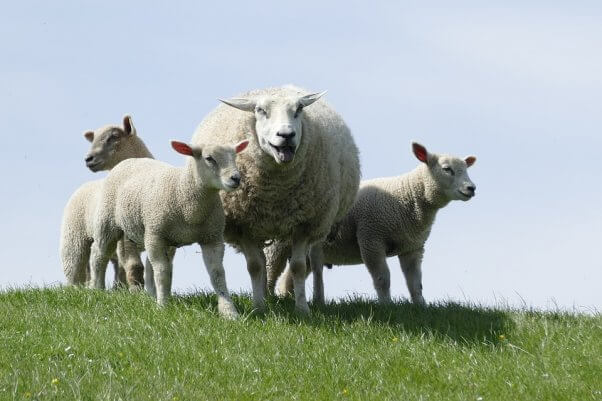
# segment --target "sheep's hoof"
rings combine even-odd
[[[218,311],[221,316],[225,318],[230,320],[234,320],[238,318],[239,317],[238,313],[236,309],[232,303],[224,302],[218,302]]]

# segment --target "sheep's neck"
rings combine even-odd
[[[154,158],[146,146],[143,141],[136,136],[133,136],[121,142],[121,150],[118,152],[119,156],[117,161],[116,159],[115,165],[124,160],[132,158]]]
[[[430,174],[427,167],[421,165],[413,171],[402,177],[402,191],[410,195],[412,200],[417,218],[425,222],[430,222],[434,221],[437,211],[449,203],[449,201],[439,189]]]
[[[190,160],[185,167],[180,167],[180,177],[177,188],[177,198],[181,205],[199,218],[201,218],[209,212],[215,202],[219,202],[219,190],[208,185],[203,179],[196,168],[194,161]]]

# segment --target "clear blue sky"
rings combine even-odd
[[[342,2],[335,5],[322,1],[245,3],[212,2],[135,2],[25,1],[3,3],[0,12],[0,98],[2,194],[0,198],[0,240],[3,263],[0,287],[51,284],[64,281],[58,258],[59,227],[63,208],[71,193],[82,183],[103,176],[86,170],[83,159],[89,147],[81,133],[120,120],[123,113],[131,113],[139,133],[157,158],[179,165],[185,161],[169,148],[169,138],[188,140],[197,124],[217,103],[216,99],[254,88],[292,83],[317,91],[328,89],[327,99],[346,119],[360,148],[363,178],[397,175],[417,165],[410,151],[410,140],[419,140],[431,150],[462,155],[475,154],[479,160],[470,170],[478,195],[469,203],[455,203],[440,212],[427,247],[423,267],[424,295],[428,302],[439,299],[467,300],[492,304],[500,300],[542,308],[564,307],[587,311],[602,308],[602,159],[602,5],[598,2],[501,2],[495,8],[476,1],[402,2]],[[325,271],[326,296],[334,299],[353,293],[375,296],[366,268],[357,265]],[[180,249],[174,263],[175,289],[211,288],[197,246]],[[230,289],[251,291],[243,257],[228,251],[224,262]],[[404,297],[408,295],[396,259],[390,259],[393,296]]]

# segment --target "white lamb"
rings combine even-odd
[[[406,281],[412,301],[421,304],[425,303],[422,293],[421,266],[425,243],[428,238],[437,212],[453,200],[467,201],[475,195],[476,187],[467,174],[467,168],[475,163],[477,157],[469,156],[463,159],[447,155],[428,153],[425,147],[417,143],[412,143],[413,153],[422,163],[411,172],[400,176],[362,181],[355,203],[343,221],[335,229],[331,241],[327,241],[322,248],[324,263],[328,265],[351,265],[364,263],[371,275],[380,302],[390,302],[390,275],[385,257],[398,256]],[[311,264],[314,271],[314,302],[324,303],[322,272],[323,265]],[[277,277],[286,263],[287,249],[283,245],[272,250],[273,276]],[[288,269],[280,279],[279,293],[292,292],[291,278]]]
[[[218,311],[225,316],[234,318],[237,314],[228,292],[222,260],[224,252],[223,233],[225,221],[219,194],[219,190],[232,191],[239,187],[241,177],[235,162],[236,154],[242,151],[249,143],[245,139],[234,146],[226,146],[210,144],[190,145],[172,140],[172,147],[180,153],[190,157],[185,167],[176,167],[151,159],[132,159],[122,162],[111,171],[104,182],[95,218],[93,241],[90,260],[91,272],[91,287],[104,289],[104,275],[109,256],[114,252],[118,240],[124,237],[140,248],[145,249],[154,270],[154,279],[157,290],[157,301],[161,306],[166,303],[171,292],[172,262],[176,247],[199,242],[202,249],[203,257],[214,289],[218,297]]]
[[[291,85],[247,92],[234,99],[225,100],[201,122],[191,141],[196,144],[217,139],[225,143],[241,140],[246,132],[252,132],[248,151],[240,157],[239,168],[245,179],[240,191],[221,194],[226,216],[225,239],[243,252],[252,281],[254,307],[261,311],[265,306],[266,276],[263,248],[267,240],[283,240],[292,242],[291,263],[296,297],[295,304],[298,311],[309,314],[305,293],[306,255],[313,243],[322,241],[328,234],[332,225],[343,217],[351,206],[359,185],[360,173],[358,151],[348,128],[340,116],[320,98],[324,93],[312,94]]]
[[[93,214],[103,180],[96,180],[85,184],[78,188],[73,194],[65,207],[61,226],[60,249],[60,255],[64,273],[69,284],[76,285],[83,285],[89,278],[89,256],[92,239]],[[129,158],[153,157],[143,142],[137,134],[131,116],[125,115],[123,119],[123,126],[108,125],[93,131],[84,132],[84,137],[91,142],[91,148],[85,158],[86,166],[93,172],[110,170],[120,162]],[[138,264],[138,268],[130,267],[131,272],[139,271],[136,275],[126,278],[125,271],[113,257],[112,261],[115,271],[115,285],[129,283],[133,286],[138,285],[142,269],[140,260],[132,257],[126,258],[123,253],[123,244],[119,243],[118,252],[122,258],[121,263]]]

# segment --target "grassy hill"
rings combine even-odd
[[[0,400],[191,400],[212,399],[235,400],[298,399],[387,400],[602,400],[602,317],[556,313],[505,310],[448,303],[421,308],[407,303],[381,306],[373,302],[352,299],[313,310],[313,317],[304,319],[294,316],[292,300],[270,300],[268,314],[252,315],[249,296],[236,296],[235,303],[244,316],[238,321],[227,321],[217,317],[215,297],[205,294],[176,297],[168,307],[160,309],[144,294],[131,294],[125,291],[95,291],[56,288],[12,290],[0,293]]]

